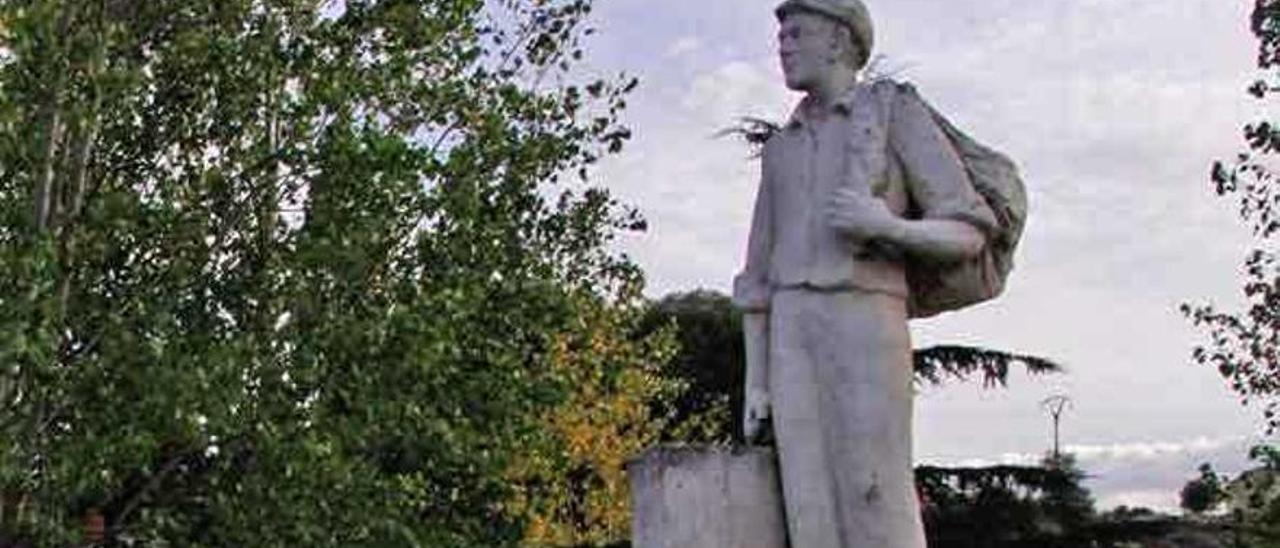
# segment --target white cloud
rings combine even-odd
[[[650,223],[649,232],[626,239],[624,248],[645,266],[651,277],[650,291],[659,294],[672,290],[710,287],[724,290],[739,263],[758,177],[759,163],[750,158],[749,147],[732,137],[716,137],[717,132],[733,125],[743,115],[777,119],[785,116],[792,98],[776,81],[765,61],[732,60],[703,71],[690,80],[657,91],[667,98],[653,107],[662,119],[647,125],[625,155],[606,163],[602,177],[624,200],[641,205]]]
[[[1169,512],[1177,512],[1179,490],[1185,482],[1197,476],[1200,463],[1211,463],[1217,472],[1234,475],[1248,467],[1247,454],[1249,447],[1260,441],[1246,437],[1198,437],[1184,440],[1068,445],[1062,449],[1076,458],[1077,465],[1086,473],[1085,486],[1091,490],[1098,508],[1107,509],[1121,505],[1138,506]],[[1007,453],[993,458],[971,458],[952,461],[925,458],[926,463],[947,466],[978,467],[998,465],[1035,465],[1043,459],[1043,454]]]
[[[664,52],[664,56],[668,58],[674,58],[683,56],[692,52],[698,49],[702,46],[702,40],[695,36],[686,36],[671,43]]]
[[[1122,506],[1133,508],[1145,508],[1167,514],[1176,514],[1180,512],[1178,496],[1177,492],[1171,493],[1163,488],[1153,490],[1142,490],[1120,491],[1105,494],[1101,496],[1095,496],[1095,507],[1101,509],[1110,509]]]
[[[696,77],[691,84],[682,102],[684,109],[695,116],[689,121],[726,126],[743,116],[752,116],[780,118],[790,100],[790,95],[779,83],[779,77],[776,70],[764,70],[762,62],[751,63],[744,60],[733,60]]]
[[[1105,461],[1110,460],[1133,461],[1144,461],[1165,459],[1173,455],[1214,453],[1223,449],[1240,447],[1247,439],[1242,437],[1218,438],[1199,437],[1191,440],[1122,443],[1101,445],[1068,445],[1064,450],[1083,460]]]
[[[1227,450],[1234,451],[1243,448],[1239,456],[1246,454],[1250,440],[1246,437],[1234,437],[1218,438],[1199,437],[1188,440],[1169,441],[1133,442],[1106,444],[1097,444],[1065,445],[1062,449],[1063,453],[1071,454],[1080,462],[1106,463],[1119,462],[1140,463],[1144,461],[1156,461],[1189,455],[1214,455]],[[1044,458],[1044,454],[1021,453],[1005,453],[993,458],[969,458],[950,463],[959,466],[988,466],[1005,464],[1014,465],[1031,465],[1039,462]],[[930,461],[937,464],[949,464],[944,461]],[[1233,463],[1237,457],[1231,457]]]

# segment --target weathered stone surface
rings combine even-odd
[[[785,0],[779,9],[778,54],[786,87],[806,94],[789,120],[772,132],[761,148],[761,173],[743,270],[734,281],[734,300],[742,311],[746,359],[743,437],[751,443],[773,428],[788,540],[796,548],[926,548],[926,542],[912,475],[912,362],[908,319],[959,309],[999,294],[1024,215],[1025,196],[1012,162],[961,134],[906,85],[860,75],[872,44],[870,19],[863,0]]]
[[[773,450],[766,448],[733,449],[696,447],[660,447],[649,450],[629,463],[628,470],[632,486],[633,508],[633,545],[637,548],[786,548],[786,530]]]

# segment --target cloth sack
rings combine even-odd
[[[1014,163],[1005,155],[977,141],[955,126],[921,97],[912,85],[886,81],[875,84],[883,108],[892,108],[895,93],[911,94],[928,108],[934,120],[955,149],[976,191],[981,195],[995,215],[999,225],[988,236],[987,244],[978,256],[963,262],[940,264],[907,258],[907,275],[910,294],[908,309],[911,318],[923,318],[959,309],[992,299],[1003,291],[1008,274],[1013,268],[1015,251],[1024,229],[1028,207],[1025,186]]]

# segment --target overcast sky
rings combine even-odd
[[[995,302],[912,326],[917,345],[972,344],[1043,356],[1067,365],[1069,374],[1053,378],[1014,377],[1007,391],[956,385],[923,391],[917,401],[916,455],[923,462],[947,464],[1030,461],[1050,446],[1050,423],[1037,403],[1051,394],[1067,394],[1074,401],[1063,422],[1064,441],[1092,476],[1090,485],[1103,506],[1125,503],[1174,509],[1178,490],[1204,460],[1230,472],[1243,466],[1246,447],[1259,439],[1255,413],[1241,408],[1212,370],[1192,365],[1188,356],[1199,335],[1176,311],[1182,301],[1238,304],[1237,269],[1248,242],[1228,202],[1212,198],[1206,175],[1212,159],[1230,157],[1240,148],[1239,129],[1260,108],[1242,92],[1252,77],[1253,44],[1245,23],[1252,2],[1244,0],[1074,0],[1067,2],[1010,0],[868,0],[887,69],[916,84],[926,98],[978,139],[1004,151],[1018,162],[1029,188],[1030,217],[1007,293]],[[712,136],[745,114],[783,120],[798,97],[783,89],[774,55],[773,0],[601,0],[594,17],[600,32],[589,45],[594,67],[603,72],[625,71],[642,79],[627,116],[637,136],[625,154],[606,163],[599,179],[648,216],[650,231],[625,241],[625,248],[645,267],[652,296],[702,287],[726,291],[743,253],[758,169],[742,144]]]

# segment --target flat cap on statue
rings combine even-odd
[[[863,55],[863,65],[869,59],[874,43],[874,31],[869,11],[864,3],[860,0],[785,0],[774,11],[779,20],[791,13],[797,11],[806,11],[815,12],[832,18],[845,25],[851,29],[853,38],[861,48]]]

